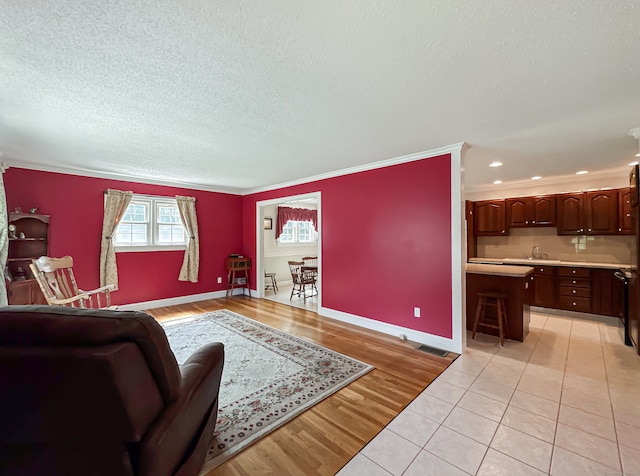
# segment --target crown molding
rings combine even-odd
[[[242,189],[227,187],[218,187],[208,186],[187,182],[182,182],[175,180],[170,180],[152,179],[144,177],[107,172],[102,172],[89,169],[59,167],[37,164],[30,164],[26,165],[9,159],[3,161],[7,166],[17,168],[47,172],[94,178],[116,180],[127,182],[164,186],[202,191],[223,193],[237,195],[243,195]]]
[[[447,154],[461,153],[465,144],[466,143],[462,142],[439,148],[375,162],[329,172],[287,182],[247,190],[241,195],[248,195],[289,187],[327,179],[376,169],[415,161]]]
[[[542,187],[561,185],[575,185],[577,190],[581,190],[585,182],[613,180],[619,180],[623,177],[627,177],[630,171],[629,167],[621,167],[598,172],[591,172],[586,175],[574,175],[576,174],[544,177],[543,179],[535,181],[529,179],[518,181],[506,181],[499,185],[493,184],[465,185],[465,193],[490,192],[497,192],[501,190],[506,190],[536,187],[544,188]]]

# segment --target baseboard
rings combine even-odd
[[[151,301],[127,304],[123,305],[118,305],[118,309],[123,310],[142,310],[175,305],[184,304],[213,299],[217,299],[226,297],[226,290],[222,290],[213,292],[182,296]],[[242,294],[244,290],[242,288],[238,289],[234,289],[233,295],[238,295]],[[251,291],[251,295],[254,296],[255,291]],[[257,293],[255,295],[257,298]]]
[[[405,335],[408,340],[424,344],[444,350],[457,353],[461,353],[461,349],[457,348],[453,340],[430,334],[375,320],[355,315],[332,309],[322,307],[318,309],[318,314],[327,317],[351,324],[371,330],[400,338],[400,335]]]

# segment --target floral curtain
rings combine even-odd
[[[4,270],[7,263],[8,249],[8,222],[5,191],[4,186],[3,175],[7,168],[3,162],[0,165],[0,265],[2,270]],[[5,285],[0,286],[0,306],[4,306],[8,305],[7,289]]]
[[[118,287],[118,280],[115,248],[112,242],[112,237],[128,206],[134,194],[130,191],[107,190],[104,211],[102,238],[101,244],[100,265],[100,286],[112,284]]]
[[[199,260],[199,243],[197,219],[195,205],[196,198],[191,197],[176,196],[177,204],[184,227],[188,237],[188,242],[178,280],[183,281],[198,282]]]
[[[296,221],[308,221],[312,223],[317,232],[318,231],[317,218],[317,210],[313,209],[284,207],[278,207],[276,226],[276,239],[278,239],[282,233],[284,227],[289,220]]]

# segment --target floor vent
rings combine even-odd
[[[440,357],[445,357],[447,356],[449,352],[423,344],[424,345],[420,345],[417,349]]]

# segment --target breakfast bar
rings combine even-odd
[[[509,327],[506,338],[523,342],[529,331],[529,325],[530,311],[527,296],[528,282],[527,277],[534,271],[534,267],[525,266],[466,263],[466,328],[472,331],[478,299],[478,292],[499,292],[507,295],[507,316]],[[482,329],[483,333],[498,334],[490,329]]]

